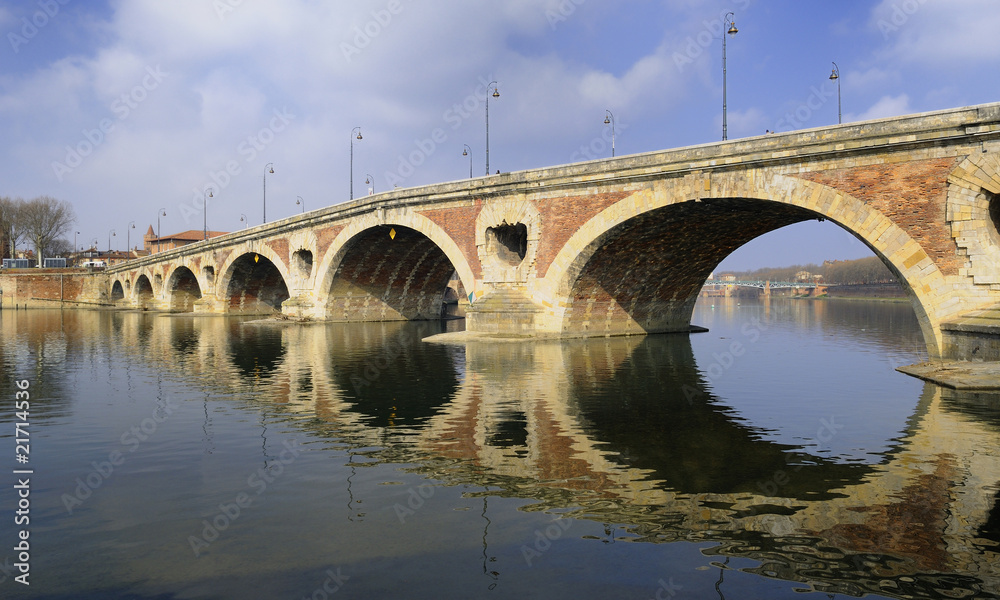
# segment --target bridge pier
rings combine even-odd
[[[317,318],[315,300],[311,293],[307,292],[301,292],[284,301],[281,306],[281,314],[291,317],[303,319],[308,319]]]

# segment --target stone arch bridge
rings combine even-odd
[[[810,219],[829,220],[844,228],[876,253],[906,287],[932,357],[1000,359],[1000,331],[989,319],[1000,300],[1000,103],[697,146],[392,191],[317,210],[140,259],[106,270],[108,296],[118,304],[160,310],[250,314],[277,313],[320,320],[367,321],[439,318],[449,281],[457,278],[459,293],[468,301],[467,330],[489,334],[556,336],[601,336],[687,331],[700,288],[720,261],[747,241],[778,228]]]

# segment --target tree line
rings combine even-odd
[[[16,249],[22,241],[27,240],[35,250],[35,255],[41,265],[41,258],[69,252],[73,250],[72,245],[64,236],[68,234],[76,218],[72,205],[65,201],[58,200],[49,196],[40,196],[29,200],[18,198],[0,197],[0,237],[3,257],[15,257]]]
[[[763,268],[751,271],[735,272],[726,272],[735,275],[737,280],[750,281],[766,280],[791,282],[796,280],[796,275],[803,271],[815,275],[822,275],[822,283],[829,285],[876,284],[897,283],[897,277],[877,256],[853,260],[827,261],[821,265],[811,264],[772,268]]]

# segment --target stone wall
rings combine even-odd
[[[0,288],[3,292],[2,297],[2,305],[4,309],[17,307],[22,308],[56,308],[74,306],[81,307],[107,305],[109,301],[105,275],[99,272],[82,272],[78,269],[8,269],[0,273]]]

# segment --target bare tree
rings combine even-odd
[[[67,256],[73,252],[73,242],[65,238],[60,238],[53,241],[47,248],[48,251],[51,256]]]
[[[20,198],[0,197],[0,233],[0,240],[4,240],[8,242],[9,256],[14,259],[17,244],[22,240],[25,234],[23,223],[23,209],[25,202]]]
[[[67,233],[75,219],[74,209],[68,202],[58,200],[48,196],[41,196],[24,203],[22,216],[26,238],[31,241],[35,248],[39,265],[41,265],[45,255],[45,251],[58,239]]]

